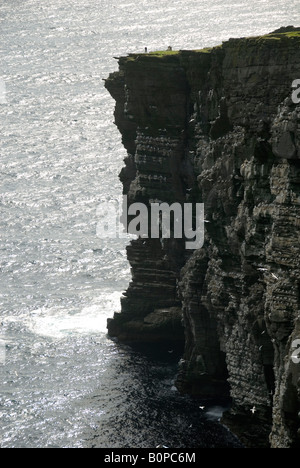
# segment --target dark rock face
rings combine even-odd
[[[199,51],[183,51],[176,53],[133,55],[119,60],[120,71],[106,79],[106,87],[116,101],[115,120],[128,153],[121,179],[130,204],[137,201],[149,204],[154,201],[204,203],[206,222],[205,246],[200,250],[187,251],[183,240],[138,239],[128,247],[128,256],[132,269],[132,281],[122,303],[122,311],[109,322],[108,329],[110,334],[126,341],[142,341],[185,340],[185,350],[178,379],[179,390],[205,398],[218,398],[230,394],[233,403],[231,411],[223,419],[248,446],[300,447],[300,365],[292,362],[292,342],[300,337],[300,267],[299,263],[300,193],[300,106],[291,102],[292,82],[300,77],[300,34],[288,27],[288,30],[257,38],[233,39],[216,48]],[[184,332],[180,319],[182,313]]]

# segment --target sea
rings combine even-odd
[[[106,320],[120,309],[120,298],[130,282],[130,270],[125,250],[130,238],[104,240],[97,237],[97,207],[104,201],[116,200],[123,192],[118,176],[126,154],[118,131],[113,122],[114,102],[104,87],[103,79],[117,69],[116,57],[138,52],[168,49],[191,49],[217,45],[230,38],[268,33],[284,25],[300,25],[299,0],[210,0],[127,0],[0,0],[0,448],[153,448],[159,446],[174,448],[241,448],[241,443],[219,421],[225,406],[219,402],[207,404],[179,394],[175,385],[180,355],[172,350],[158,353],[150,349],[133,348],[110,339],[106,333]]]

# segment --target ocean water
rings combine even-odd
[[[179,395],[174,386],[179,356],[167,353],[156,356],[146,351],[120,345],[106,337],[106,321],[120,306],[120,297],[131,279],[125,251],[129,239],[101,240],[96,237],[97,207],[101,201],[119,198],[122,189],[118,177],[125,155],[120,136],[113,123],[114,102],[105,90],[102,79],[118,68],[114,57],[137,51],[164,49],[170,45],[175,49],[188,49],[216,45],[229,38],[267,33],[283,25],[300,25],[299,0],[207,1],[201,0],[128,0],[0,0],[0,7],[0,333],[0,447],[78,447],[133,448],[166,445],[170,447],[236,447],[240,444],[218,421],[223,409],[217,406],[201,410],[198,403]]]

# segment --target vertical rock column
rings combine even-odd
[[[120,73],[111,75],[105,85],[114,98],[118,98],[115,114],[115,121],[123,137],[123,142],[128,151],[128,156],[120,176],[124,189],[124,193],[128,198],[128,206],[136,202],[144,203],[150,209],[151,202],[183,203],[185,188],[181,173],[185,155],[187,84],[184,71],[181,67],[177,57],[172,55],[163,57],[154,55],[134,55],[120,59]],[[109,334],[126,341],[184,341],[181,306],[177,293],[177,280],[184,261],[184,245],[181,239],[149,239],[133,240],[126,250],[132,273],[132,281],[122,299],[122,309],[108,324]]]
[[[120,71],[106,80],[106,86],[116,100],[115,119],[128,153],[121,178],[129,203],[142,202],[149,206],[152,201],[204,203],[206,222],[205,246],[198,251],[186,252],[182,240],[140,239],[132,242],[127,251],[132,270],[132,281],[122,301],[122,311],[109,322],[109,333],[127,341],[166,341],[184,336],[180,323],[183,313],[185,328],[185,349],[178,381],[178,387],[201,398],[218,397],[230,393],[232,408],[224,417],[226,423],[250,447],[300,447],[300,367],[291,360],[293,341],[300,338],[299,207],[300,167],[299,108],[290,99],[292,82],[300,76],[300,33],[287,31],[254,38],[233,39],[216,48],[194,51],[133,55],[119,60]]]

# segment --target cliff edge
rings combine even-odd
[[[300,339],[300,106],[292,100],[292,83],[300,77],[300,33],[296,30],[284,29],[265,36],[230,40],[215,48],[189,51],[172,51],[130,55],[119,59],[119,71],[110,75],[104,84],[116,102],[115,119],[128,155],[120,177],[130,204],[136,202],[205,203],[205,244],[200,250],[187,251],[182,239],[139,239],[132,242],[127,251],[132,270],[132,281],[122,301],[122,310],[108,324],[109,334],[126,341],[184,342],[185,348],[177,384],[180,390],[205,399],[231,396],[232,408],[222,419],[248,447],[300,448],[300,366],[292,358],[295,340]]]

